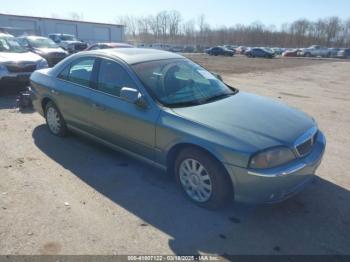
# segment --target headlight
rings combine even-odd
[[[251,158],[250,162],[249,167],[255,169],[264,169],[276,167],[287,163],[295,159],[295,155],[294,154],[289,148],[285,147],[277,147],[257,154]]]
[[[45,59],[42,59],[38,62],[37,67],[38,71],[40,69],[48,68],[48,64],[46,60]]]

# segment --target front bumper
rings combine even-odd
[[[31,74],[31,72],[26,72],[22,73],[8,73],[0,75],[0,80],[3,81],[13,81],[24,82],[28,82]]]
[[[315,173],[322,160],[326,145],[326,139],[322,132],[319,131],[316,142],[310,154],[291,163],[282,167],[265,170],[250,170],[230,165],[225,165],[229,172],[234,185],[235,200],[239,202],[252,203],[275,203],[283,201],[293,196],[302,190],[313,181],[315,177]]]

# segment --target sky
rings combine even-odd
[[[229,26],[237,24],[250,24],[254,22],[260,22],[268,26],[271,25],[280,26],[284,23],[289,23],[301,18],[305,18],[312,20],[333,16],[338,16],[344,19],[350,18],[350,0],[251,0],[247,1],[229,0],[140,0],[64,0],[57,1],[47,0],[33,0],[29,1],[25,0],[1,0],[0,13],[5,13],[49,17],[53,15],[65,18],[70,12],[75,12],[83,15],[83,20],[99,22],[114,23],[117,17],[125,15],[145,16],[165,10],[175,10],[180,11],[184,20],[195,18],[204,13],[207,23],[214,27],[224,25]]]

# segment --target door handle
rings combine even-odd
[[[103,111],[105,110],[105,106],[104,108],[103,106],[99,104],[94,103],[93,102],[92,107]]]

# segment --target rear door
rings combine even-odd
[[[90,115],[91,111],[91,96],[93,96],[95,92],[92,88],[94,87],[93,80],[95,76],[97,61],[97,59],[93,57],[83,57],[85,58],[80,58],[74,61],[63,70],[58,76],[58,80],[59,90],[51,90],[51,92],[55,94],[57,98],[58,105],[67,123],[68,124],[85,131],[89,131],[91,127]]]
[[[90,118],[93,123],[94,134],[99,137],[122,148],[132,152],[147,159],[154,160],[155,140],[155,132],[156,122],[160,112],[159,108],[154,106],[146,109],[142,109],[134,104],[120,98],[120,92],[123,87],[139,89],[132,74],[125,66],[113,60],[105,59],[101,59],[99,69],[96,94],[92,97],[91,112]]]

